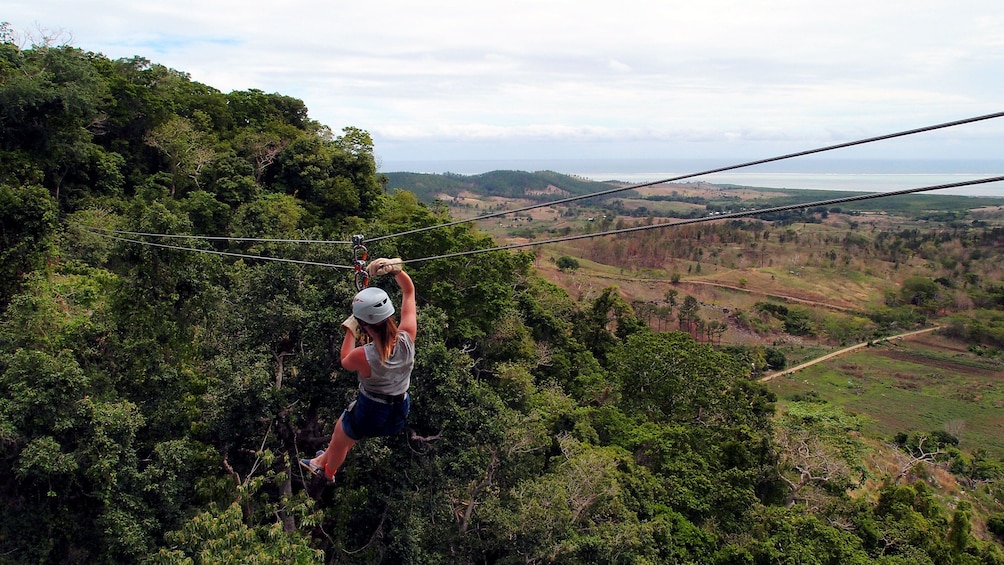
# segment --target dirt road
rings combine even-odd
[[[930,332],[939,329],[940,325],[933,327],[891,336],[857,344],[828,354],[807,362],[798,365],[763,377],[759,379],[762,383],[773,379],[777,377],[788,375],[813,365],[857,350],[866,347],[870,344],[909,337],[915,335]]]

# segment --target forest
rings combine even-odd
[[[319,484],[296,464],[327,444],[335,422],[358,388],[356,378],[339,365],[338,348],[354,287],[352,237],[363,233],[369,256],[413,259],[492,248],[494,238],[407,191],[395,190],[377,169],[372,138],[358,127],[336,132],[310,118],[303,100],[255,90],[225,93],[142,57],[114,60],[79,48],[40,40],[27,47],[5,23],[0,28],[0,499],[0,563],[383,563],[1004,564],[1004,461],[984,453],[961,453],[950,435],[905,429],[896,446],[918,464],[880,479],[881,487],[864,497],[850,493],[867,473],[860,418],[806,395],[779,413],[776,395],[754,378],[746,350],[718,346],[683,331],[655,331],[613,287],[582,301],[536,273],[533,253],[496,251],[404,264],[418,287],[419,327],[408,427],[397,437],[364,440],[352,450],[333,487]],[[932,441],[953,457],[945,463],[987,502],[939,499],[927,478]],[[983,281],[986,319],[1001,319],[1000,281]],[[928,308],[925,280],[896,305],[906,309]],[[370,282],[394,292],[389,279]]]
[[[602,183],[593,182],[550,171],[538,171],[534,172],[498,170],[476,175],[463,175],[454,173],[438,174],[395,172],[388,172],[383,174],[389,186],[407,189],[425,202],[432,202],[444,196],[456,196],[464,191],[471,191],[485,195],[507,198],[526,198],[545,201],[556,200],[555,193],[582,195],[594,193],[610,187]]]

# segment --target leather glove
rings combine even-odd
[[[353,337],[358,338],[360,331],[359,324],[357,320],[354,316],[351,315],[343,321],[341,325],[349,332],[352,333]]]
[[[403,260],[400,258],[394,258],[390,259],[386,258],[378,258],[370,263],[367,268],[367,271],[370,277],[382,276],[388,274],[395,274],[403,270]]]

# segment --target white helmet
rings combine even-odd
[[[369,287],[362,290],[355,295],[352,305],[353,316],[366,324],[377,324],[387,319],[395,313],[395,308],[388,295],[384,290],[374,287]]]

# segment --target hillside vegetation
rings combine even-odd
[[[431,174],[400,172],[390,172],[382,173],[389,187],[404,189],[413,193],[423,201],[428,203],[448,197],[457,197],[466,191],[489,197],[516,198],[527,198],[542,201],[555,200],[563,196],[591,194],[606,187],[601,184],[549,171],[528,172],[522,171],[493,171],[476,175],[444,174]]]
[[[494,247],[493,233],[466,223],[413,232],[452,221],[449,209],[393,187],[376,170],[371,138],[355,127],[336,134],[310,118],[302,100],[253,90],[224,93],[143,58],[113,60],[69,46],[18,47],[5,26],[0,47],[0,493],[0,561],[7,563],[944,563],[1004,563],[1004,464],[999,455],[964,448],[949,431],[905,430],[891,442],[877,443],[862,435],[869,421],[809,392],[780,400],[757,378],[790,355],[772,346],[729,339],[729,332],[796,337],[843,331],[848,339],[922,324],[954,310],[966,313],[947,322],[955,336],[990,356],[1000,346],[1000,228],[972,224],[929,240],[927,233],[859,242],[782,223],[708,225],[659,242],[632,235],[589,260],[584,246],[555,248],[582,261],[548,261],[546,254],[493,252],[405,264],[419,291],[419,331],[409,427],[398,437],[364,440],[352,451],[332,488],[306,478],[295,460],[323,447],[358,382],[339,365],[337,346],[354,288],[351,245],[297,243],[289,240],[346,242],[365,233],[370,257],[422,258]],[[873,318],[855,310],[829,320],[768,296],[752,296],[740,315],[710,320],[706,299],[664,285],[721,281],[742,296],[751,283],[726,277],[767,247],[776,263],[759,277],[789,281],[791,230],[800,244],[845,249],[832,258],[816,247],[797,276],[842,271],[869,248],[890,258],[866,276],[882,279],[926,261],[973,277],[891,280]],[[656,284],[663,301],[643,306],[614,285],[574,287],[577,272],[592,267]],[[617,215],[560,209],[570,231],[630,221]],[[939,485],[964,480],[965,492],[947,498]],[[222,239],[166,239],[143,234],[199,235]],[[667,306],[676,314],[673,326],[658,327]],[[945,249],[965,258],[965,264],[940,261]],[[556,176],[546,185],[577,191]]]

